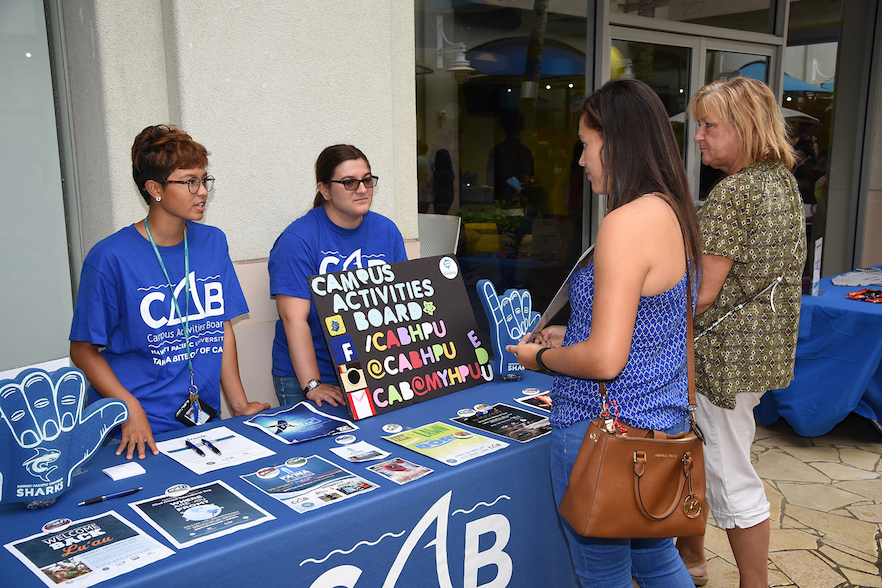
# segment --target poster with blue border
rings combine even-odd
[[[390,264],[382,264],[310,277],[309,282],[312,295],[350,415],[355,420],[371,417],[477,385],[493,379],[493,372],[487,344],[480,338],[458,263],[453,256],[437,256]]]

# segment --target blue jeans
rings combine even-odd
[[[305,400],[305,397],[297,379],[295,376],[278,376],[273,373],[273,383],[277,397],[281,406],[292,405]]]
[[[561,523],[566,534],[576,572],[583,586],[590,586],[594,588],[632,588],[632,576],[639,587],[649,588],[694,588],[694,584],[681,559],[672,539],[607,539],[582,537],[560,516]],[[584,420],[563,429],[553,427],[551,435],[551,465],[552,485],[555,502],[559,505],[567,486],[569,476],[590,421]],[[686,421],[666,431],[674,434],[686,429]]]

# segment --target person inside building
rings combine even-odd
[[[359,149],[351,145],[334,145],[324,149],[315,163],[317,190],[312,209],[289,225],[276,240],[269,257],[270,294],[275,296],[280,318],[277,322],[273,347],[273,381],[280,405],[290,405],[308,399],[320,407],[324,401],[336,407],[345,401],[337,382],[337,368],[329,352],[310,292],[307,278],[316,275],[407,260],[402,234],[390,219],[370,210],[378,177],[373,175],[368,159]]]
[[[270,407],[265,403],[248,401],[240,377],[232,319],[249,311],[232,264],[225,235],[221,230],[201,223],[215,178],[207,174],[208,151],[183,131],[171,125],[148,126],[136,136],[132,149],[133,179],[148,207],[148,217],[111,235],[94,246],[84,260],[70,335],[70,358],[90,381],[89,399],[115,398],[126,402],[129,415],[118,434],[121,441],[116,454],[145,459],[147,449],[158,455],[153,435],[206,422],[219,413],[221,386],[233,416],[254,414]]]

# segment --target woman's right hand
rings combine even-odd
[[[547,327],[534,337],[533,341],[545,347],[553,348],[556,347],[561,347],[564,337],[566,333],[567,327],[563,325],[553,325]]]
[[[122,436],[120,445],[115,454],[120,455],[127,450],[126,459],[132,459],[137,448],[139,459],[144,459],[146,455],[145,448],[149,447],[154,455],[160,454],[152,435],[152,430],[145,412],[139,403],[127,402],[130,417],[121,425]]]
[[[326,402],[332,406],[336,407],[344,404],[344,400],[340,387],[323,383],[316,388],[310,391],[305,395],[307,399],[315,402],[318,408],[321,408],[322,402]]]

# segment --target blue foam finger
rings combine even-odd
[[[32,447],[38,445],[42,439],[35,420],[21,386],[13,384],[0,386],[0,414],[7,425],[16,443],[23,447]]]
[[[504,293],[501,299],[497,295],[495,288],[489,280],[480,280],[477,285],[478,295],[489,321],[492,347],[494,354],[494,370],[505,379],[518,378],[520,374],[525,368],[518,363],[515,355],[506,350],[506,345],[516,345],[526,332],[523,324],[518,324],[523,314],[520,303],[525,291],[509,290]]]
[[[0,453],[0,502],[14,502],[52,501],[70,488],[73,472],[94,454],[107,434],[113,427],[126,420],[128,413],[124,402],[111,399],[101,399],[83,410],[85,394],[85,376],[74,368],[64,368],[50,374],[42,370],[29,369],[20,373],[16,379],[0,381],[0,411],[7,426],[0,424],[0,444],[5,450]]]
[[[82,372],[76,370],[65,373],[57,383],[56,398],[62,431],[70,431],[80,420],[81,413],[85,403],[86,382]]]
[[[55,396],[55,388],[47,373],[42,371],[30,373],[23,381],[21,386],[39,430],[40,437],[44,440],[54,440],[61,432],[60,421]]]

